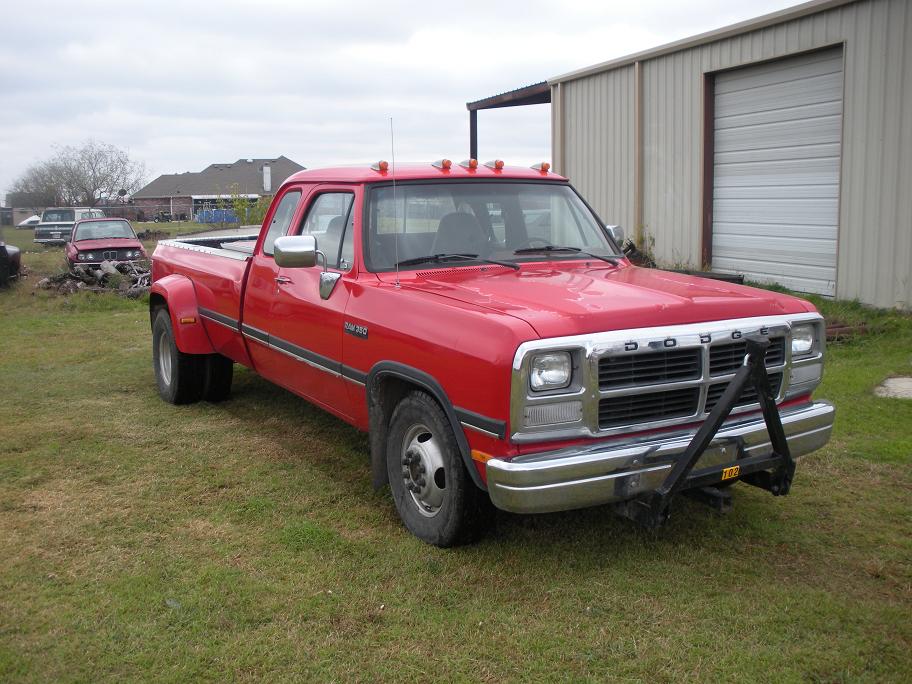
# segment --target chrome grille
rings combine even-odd
[[[788,396],[791,365],[789,327],[797,322],[812,321],[819,326],[820,317],[815,314],[796,314],[787,316],[767,316],[645,328],[636,328],[525,342],[516,350],[511,385],[511,425],[515,426],[512,437],[518,442],[531,442],[541,439],[562,439],[583,436],[602,437],[699,423],[716,406],[726,386],[742,364],[746,351],[746,339],[757,334],[770,340],[765,362],[777,403]],[[566,391],[536,394],[530,390],[531,361],[535,354],[555,349],[565,349],[574,356],[574,367],[580,370]],[[525,421],[526,408],[580,402],[583,409],[576,421],[530,425]],[[733,416],[758,409],[755,393],[748,389],[735,403]]]
[[[608,356],[600,359],[598,368],[600,389],[605,390],[665,383],[697,379],[701,377],[701,353],[699,349],[675,349],[620,356]]]
[[[698,412],[700,390],[698,386],[676,390],[654,392],[642,394],[633,394],[602,399],[599,403],[598,416],[600,430],[621,425],[626,425],[691,416]]]
[[[742,365],[747,351],[745,341],[714,345],[710,347],[709,360],[710,375],[715,376],[730,374],[734,372]],[[770,367],[779,366],[785,363],[785,337],[770,338],[770,343],[765,356],[765,366]]]
[[[707,394],[704,412],[709,413],[715,407],[728,385],[728,381],[711,385],[707,388]],[[758,402],[756,387],[749,383],[743,390],[735,404],[737,407],[750,405]],[[778,396],[780,392],[783,375],[782,373],[775,373],[768,376],[772,391],[774,396]]]

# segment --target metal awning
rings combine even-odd
[[[476,101],[465,103],[470,116],[470,157],[477,159],[477,114],[478,110],[541,104],[547,104],[551,102],[551,88],[547,81],[544,81]]]

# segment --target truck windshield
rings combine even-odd
[[[105,239],[122,238],[133,239],[136,237],[130,225],[127,221],[119,220],[108,220],[106,221],[94,221],[82,222],[77,225],[75,232],[74,241],[88,240],[93,239]]]
[[[584,253],[600,258],[620,256],[620,252],[592,213],[569,186],[552,183],[529,183],[502,181],[457,181],[438,183],[400,183],[395,187],[384,185],[371,191],[365,255],[368,268],[374,272],[394,270],[397,263],[404,269],[452,268],[456,264],[471,263],[470,255],[485,260],[516,262],[579,258]],[[440,258],[448,256],[463,255],[458,259]]]
[[[70,209],[54,209],[44,211],[42,219],[43,222],[74,222],[74,210]]]

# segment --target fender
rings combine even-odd
[[[179,351],[190,354],[211,354],[216,352],[204,327],[198,309],[197,299],[192,281],[184,275],[172,274],[155,281],[151,287],[150,314],[154,311],[157,295],[163,299],[167,306],[171,320],[175,338],[175,343]]]
[[[407,365],[392,361],[382,361],[375,364],[368,373],[366,385],[368,398],[370,447],[373,485],[376,489],[387,483],[386,466],[386,437],[389,415],[383,420],[382,411],[377,404],[377,389],[382,378],[392,376],[419,386],[433,396],[441,406],[449,421],[454,434],[465,466],[475,484],[483,491],[487,491],[487,486],[483,481],[474,462],[471,458],[470,448],[456,411],[440,384],[429,374]]]

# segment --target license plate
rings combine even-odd
[[[738,477],[740,473],[740,466],[737,465],[723,469],[721,479],[726,480]]]

